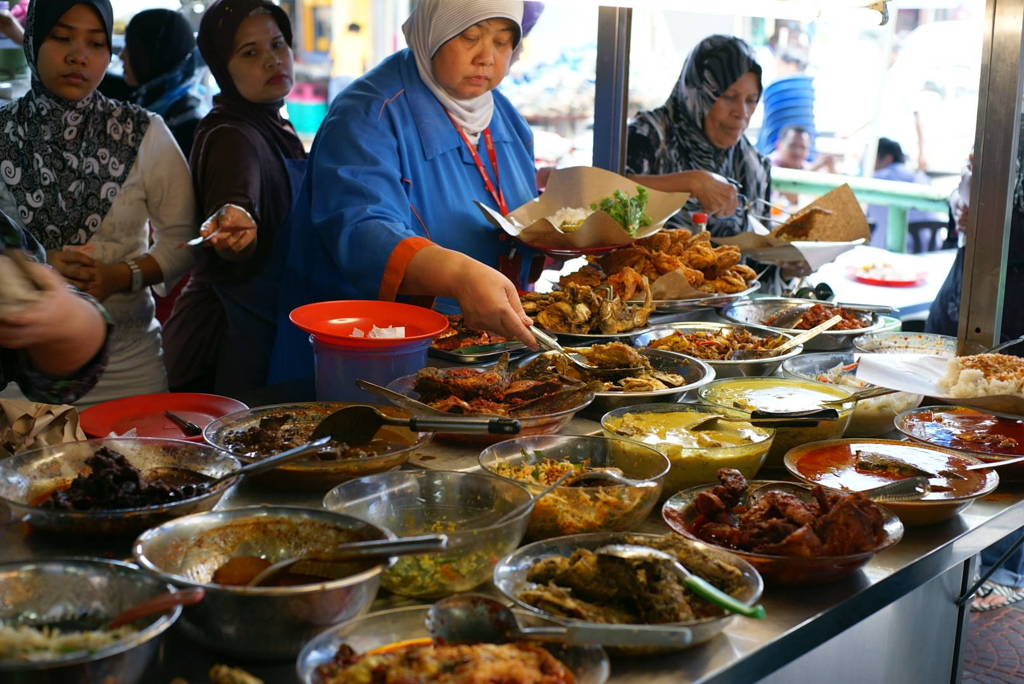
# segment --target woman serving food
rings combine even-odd
[[[285,317],[294,305],[333,299],[395,299],[401,296],[442,297],[436,307],[449,314],[462,310],[468,326],[520,339],[535,347],[516,291],[537,275],[542,261],[517,243],[505,240],[473,204],[479,201],[503,213],[537,196],[532,135],[525,120],[496,88],[501,83],[522,40],[523,2],[484,0],[457,3],[423,0],[403,26],[409,46],[354,82],[335,100],[311,150],[308,169],[294,208],[286,279],[299,285],[281,306]],[[290,325],[280,325],[276,362],[309,350],[307,344]],[[277,363],[271,378],[283,379],[280,368]]]

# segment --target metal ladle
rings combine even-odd
[[[333,436],[336,440],[351,444],[364,444],[370,441],[382,426],[387,425],[406,427],[415,432],[468,432],[513,435],[519,433],[521,425],[517,419],[499,417],[493,418],[442,416],[413,416],[406,418],[388,416],[372,406],[366,405],[347,406],[330,414],[319,423],[312,433],[312,437]]]
[[[332,437],[326,436],[252,463],[244,465],[236,470],[217,476],[212,476],[196,471],[178,467],[168,466],[161,466],[145,470],[142,474],[145,481],[152,482],[158,480],[168,480],[174,483],[192,484],[199,486],[212,487],[220,483],[243,475],[252,474],[269,470],[285,462],[293,460],[305,455],[318,452],[331,441]]]
[[[428,611],[427,625],[431,638],[440,643],[506,643],[524,640],[563,642],[573,644],[598,644],[621,647],[684,647],[693,642],[693,633],[688,627],[673,625],[630,625],[583,623],[574,623],[564,626],[520,627],[513,611],[496,599],[483,594],[455,594],[434,603]]]
[[[642,371],[642,367],[630,367],[608,368],[599,367],[592,364],[582,354],[569,352],[553,336],[534,326],[530,330],[540,344],[560,354],[570,361],[576,368],[595,377],[612,378],[621,377]]]
[[[915,476],[895,481],[878,487],[859,491],[871,500],[878,503],[898,503],[919,500],[929,493],[930,489],[928,478],[921,476]],[[754,501],[772,491],[778,491],[792,494],[808,502],[813,498],[808,489],[795,483],[787,482],[771,482],[758,486],[748,492],[748,499]]]

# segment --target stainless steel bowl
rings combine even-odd
[[[143,471],[158,467],[178,467],[215,477],[232,472],[240,467],[235,458],[211,446],[186,441],[154,438],[104,438],[55,445],[21,453],[0,462],[0,502],[6,503],[14,516],[20,517],[38,529],[66,534],[104,536],[134,535],[171,518],[212,509],[235,481],[230,479],[195,497],[157,506],[93,511],[72,511],[43,508],[39,502],[53,491],[67,486],[78,474],[90,471],[85,461],[98,450],[105,447],[122,454],[134,466]]]
[[[795,335],[790,331],[778,331],[758,325],[743,325],[732,323],[703,322],[699,321],[688,321],[659,325],[634,340],[634,346],[647,348],[655,341],[678,332],[685,334],[701,332],[716,334],[722,334],[735,329],[745,330],[758,337],[767,338],[781,336],[787,340]],[[726,360],[701,359],[714,369],[716,378],[772,375],[783,361],[799,354],[803,351],[803,345],[798,346],[778,356],[759,359],[732,361]]]
[[[583,414],[597,417],[613,409],[642,403],[673,402],[681,400],[687,393],[697,389],[713,381],[716,376],[715,370],[706,362],[690,356],[664,350],[644,348],[639,351],[648,358],[655,370],[681,375],[686,380],[682,386],[659,390],[635,392],[609,391],[595,393],[593,402],[582,411]]]
[[[377,433],[393,447],[386,452],[369,457],[352,459],[322,458],[320,454],[308,456],[281,465],[269,471],[250,476],[262,485],[276,489],[324,491],[344,481],[365,475],[394,469],[403,465],[416,450],[424,446],[430,439],[430,433],[412,431],[403,427],[385,426]],[[272,454],[257,454],[243,451],[231,445],[231,437],[241,431],[258,428],[264,418],[286,415],[292,416],[292,423],[302,426],[306,438],[311,438],[313,431],[320,421],[336,411],[355,404],[342,402],[299,402],[258,407],[235,412],[212,421],[204,430],[204,437],[209,443],[230,453],[244,463],[255,462]],[[409,412],[392,406],[372,405],[387,416],[409,418]],[[322,450],[323,454],[330,454],[333,448],[329,446]],[[308,439],[303,439],[292,446],[297,446]]]
[[[304,684],[319,684],[320,680],[316,675],[317,668],[333,659],[341,645],[346,644],[357,652],[363,652],[405,641],[430,638],[426,626],[426,619],[429,606],[419,605],[377,612],[339,626],[322,634],[308,644],[299,656],[297,663],[298,676]],[[603,648],[595,645],[571,646],[547,642],[542,645],[572,671],[578,684],[605,684],[609,675],[609,660]],[[552,624],[526,611],[515,610],[518,623],[523,626],[539,626]]]
[[[517,547],[524,535],[533,508],[531,492],[524,485],[488,474],[446,471],[408,470],[371,475],[344,483],[329,491],[322,502],[325,508],[369,521],[391,530],[400,537],[429,533],[445,533],[449,539],[449,547],[445,552],[402,556],[381,578],[384,587],[397,594],[423,599],[432,599],[471,589],[487,581],[497,560]]]
[[[776,327],[764,323],[772,317],[783,312],[808,309],[816,304],[834,305],[834,303],[794,298],[772,297],[764,297],[736,303],[720,311],[724,318],[737,323],[759,325],[779,333],[794,333],[793,329]],[[866,327],[850,330],[827,330],[803,345],[807,351],[830,351],[850,348],[855,337],[880,330],[885,326],[880,316],[874,313],[863,313],[861,317]]]
[[[181,625],[188,635],[203,645],[236,657],[268,660],[293,658],[307,641],[328,627],[362,615],[376,596],[381,573],[390,563],[380,563],[351,576],[312,584],[276,587],[229,586],[211,583],[213,571],[235,556],[260,556],[272,562],[316,552],[329,551],[338,544],[359,539],[394,538],[390,531],[355,518],[317,509],[281,506],[258,506],[198,514],[170,521],[141,535],[134,544],[133,555],[141,567],[161,580],[181,586],[199,586],[207,590],[204,602],[184,609]]]
[[[147,575],[128,563],[110,560],[88,559],[23,561],[0,564],[0,624],[7,626],[25,625],[39,627],[72,620],[87,627],[103,625],[134,604],[171,590],[171,586]],[[81,651],[44,661],[22,662],[0,662],[0,681],[12,684],[80,684],[84,682],[114,682],[128,684],[142,681],[147,667],[156,654],[162,634],[179,618],[182,608],[176,607],[167,613],[140,619],[134,625],[139,631],[112,645],[89,653]]]
[[[872,353],[916,353],[946,357],[951,357],[957,355],[957,341],[955,337],[931,333],[924,333],[881,331],[858,336],[853,341],[853,346],[857,351]]]
[[[593,550],[605,545],[627,543],[627,538],[646,537],[653,538],[657,535],[622,532],[601,532],[560,537],[536,542],[522,547],[503,559],[494,570],[493,582],[501,593],[520,607],[547,620],[563,624],[582,622],[550,614],[520,600],[518,595],[534,585],[526,579],[530,568],[542,559],[553,556],[570,557],[577,548]],[[743,589],[735,598],[752,605],[759,599],[763,590],[763,582],[757,571],[746,561],[730,553],[695,540],[693,544],[740,570],[743,576]],[[734,618],[734,614],[726,613],[721,616],[683,623],[673,623],[664,626],[672,628],[687,627],[692,635],[691,646],[705,642],[722,631]],[[662,648],[654,649],[627,648],[611,650],[633,654],[666,652],[673,649]]]

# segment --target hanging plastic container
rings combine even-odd
[[[448,327],[447,318],[440,313],[421,307],[395,302],[364,300],[342,300],[316,303],[296,308],[290,314],[291,321],[309,334],[314,351],[316,399],[324,401],[376,402],[377,398],[359,389],[354,382],[359,378],[384,385],[401,376],[416,372],[426,365],[427,353],[433,339]],[[401,337],[370,337],[374,328],[394,331],[398,327],[403,328]]]

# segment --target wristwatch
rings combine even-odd
[[[131,273],[130,292],[136,292],[142,289],[143,285],[143,272],[135,259],[130,259],[125,262]]]

